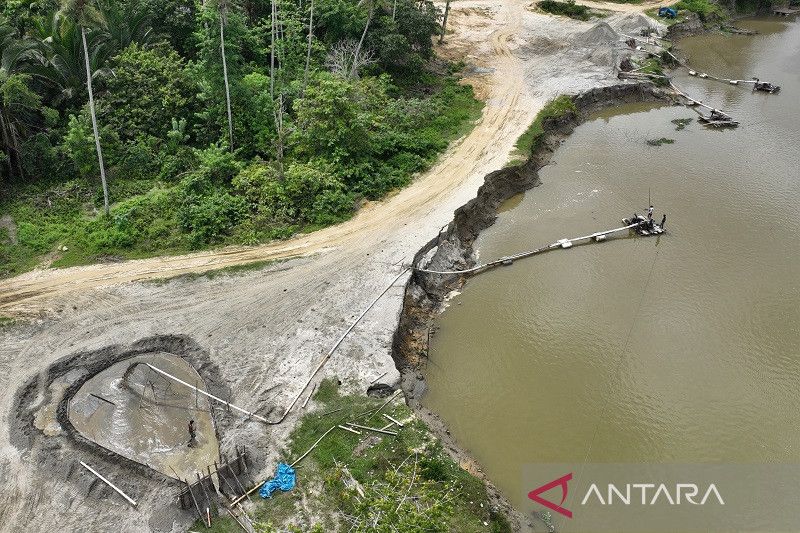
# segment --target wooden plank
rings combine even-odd
[[[193,502],[200,518],[205,522],[202,511],[201,510],[196,498],[195,498],[191,485],[186,481],[187,486]]]

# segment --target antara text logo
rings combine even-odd
[[[612,483],[602,484],[593,482],[589,485],[580,501],[580,506],[595,503],[605,506],[652,506],[663,504],[674,506],[681,505],[703,506],[709,504],[725,506],[723,498],[715,484],[701,485],[694,483],[634,483],[616,484]],[[572,511],[563,506],[569,492],[569,482],[573,480],[573,473],[568,473],[529,492],[528,498],[541,505],[568,518],[574,517]],[[555,488],[560,488],[560,497],[558,503],[543,496]]]

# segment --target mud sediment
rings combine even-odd
[[[147,526],[154,531],[171,531],[175,522],[187,528],[195,518],[189,511],[175,515],[176,497],[181,486],[178,482],[146,466],[107,449],[86,438],[74,428],[68,414],[68,401],[88,380],[113,364],[147,353],[166,352],[185,360],[194,367],[203,379],[209,393],[225,398],[230,397],[230,390],[222,378],[218,366],[213,363],[209,354],[190,337],[181,335],[160,335],[143,339],[129,345],[113,345],[96,350],[79,352],[58,361],[19,388],[10,422],[10,440],[30,461],[38,466],[37,473],[52,478],[59,478],[71,485],[64,496],[78,501],[88,498],[107,500],[119,508],[118,512],[135,514],[139,511],[125,508],[125,504],[107,487],[78,468],[73,458],[80,456],[111,478],[125,491],[138,499],[145,498],[153,512]],[[34,420],[40,411],[53,403],[57,404],[55,415],[59,430],[47,437],[34,427]],[[212,405],[212,413],[217,438],[234,422],[232,415],[224,409]],[[62,389],[49,387],[52,383],[67,377],[69,385]]]
[[[617,105],[639,102],[652,102],[675,103],[671,94],[649,83],[617,85],[590,90],[571,98],[577,110],[555,119],[549,118],[542,123],[544,135],[529,158],[524,164],[495,171],[487,175],[475,198],[455,211],[453,220],[434,238],[415,254],[413,265],[441,271],[461,270],[475,266],[474,243],[480,233],[496,221],[499,207],[507,200],[540,184],[539,171],[549,163],[554,152],[568,136],[594,112]],[[447,295],[463,286],[467,278],[457,275],[445,276],[414,271],[407,283],[400,318],[393,340],[393,357],[402,377],[402,386],[409,403],[462,465],[468,465],[470,471],[484,479],[494,504],[510,517],[517,531],[530,519],[514,509],[480,470],[479,466],[456,444],[443,420],[434,413],[422,406],[420,401],[426,389],[423,371],[427,361],[429,344],[435,317],[441,312]]]

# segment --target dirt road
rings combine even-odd
[[[252,248],[234,248],[186,255],[57,270],[35,271],[0,283],[0,314],[35,318],[0,331],[0,530],[127,530],[182,531],[190,515],[176,517],[171,502],[177,487],[153,482],[125,464],[77,446],[68,439],[33,431],[20,441],[17,404],[21,386],[39,375],[41,384],[29,394],[44,406],[54,393],[47,386],[53,364],[79,352],[95,350],[182,335],[192,339],[219,368],[220,381],[227,384],[232,402],[269,417],[280,414],[340,333],[401,270],[404,264],[452,218],[453,210],[473,198],[485,175],[506,163],[515,142],[545,102],[556,95],[615,83],[616,42],[594,38],[590,24],[532,13],[524,1],[465,0],[454,5],[450,20],[452,31],[440,53],[465,59],[476,73],[472,78],[486,104],[482,117],[471,133],[453,145],[433,168],[392,197],[366,207],[346,223],[286,241]],[[400,280],[355,329],[317,378],[338,376],[348,391],[364,391],[372,380],[387,371],[384,382],[398,379],[389,350],[404,292]],[[301,410],[297,408],[282,425],[266,427],[253,420],[241,420],[221,434],[221,449],[246,444],[266,471],[272,469]],[[121,481],[141,503],[137,511],[98,489],[74,462],[88,456],[109,478]],[[290,259],[241,276],[153,283],[138,282],[255,261]]]

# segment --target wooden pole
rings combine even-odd
[[[106,484],[113,489],[135,507],[137,506],[137,502],[131,498],[126,494],[119,488],[110,481],[84,462],[80,460],[80,464],[88,470],[98,478]]]
[[[211,528],[210,509],[210,497],[203,483],[202,477],[199,472],[196,472],[196,476],[202,492],[205,498],[207,523],[208,528]]]
[[[232,511],[230,508],[226,508],[227,511],[231,516],[237,523],[245,532],[249,533],[248,529],[245,526],[239,519]]]

